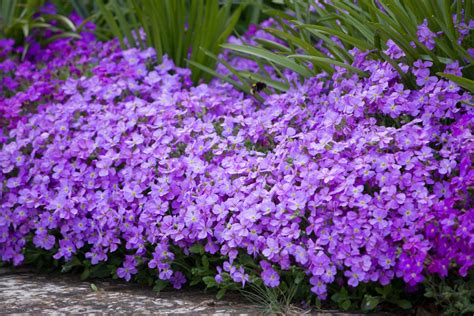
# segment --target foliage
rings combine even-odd
[[[434,300],[435,304],[439,306],[443,311],[443,315],[470,315],[474,314],[474,275],[472,271],[471,272],[467,279],[453,278],[441,279],[435,276],[429,279],[426,283],[425,297]]]
[[[194,1],[176,0],[155,1],[151,0],[111,0],[106,4],[101,0],[98,3],[101,14],[105,21],[105,28],[120,40],[122,47],[153,47],[156,51],[160,63],[163,55],[168,55],[180,67],[188,66],[192,71],[192,80],[196,83],[202,78],[211,78],[208,74],[188,63],[188,59],[194,63],[201,64],[213,69],[215,61],[207,55],[201,48],[216,54],[220,51],[219,45],[223,43],[231,33],[239,20],[240,14],[243,8],[242,4],[232,11],[232,1],[226,1],[224,5],[219,5],[219,0],[198,0]],[[144,39],[137,33],[142,29],[146,35]]]
[[[412,302],[415,302],[419,297],[418,293],[412,293],[408,300],[408,295],[403,290],[403,284],[398,280],[394,280],[391,284],[383,286],[375,284],[364,284],[354,289],[343,287],[337,290],[334,290],[334,294],[331,296],[331,300],[335,305],[333,306],[343,311],[354,310],[360,310],[364,312],[372,312],[380,310],[382,304],[385,306],[385,310],[393,309],[398,310],[408,310],[412,308]]]
[[[259,282],[252,283],[248,286],[248,290],[241,290],[243,296],[261,308],[260,312],[266,315],[293,315],[295,314],[302,315],[310,312],[309,311],[295,305],[295,296],[297,293],[299,285],[293,282],[290,286],[287,286],[285,282],[282,282],[280,286],[275,288],[270,288],[263,285],[261,281]]]
[[[68,78],[76,78],[89,75],[91,70],[96,64],[98,52],[111,53],[119,46],[111,42],[105,45],[90,40],[93,36],[91,26],[85,23],[80,39],[60,38],[56,37],[52,42],[43,47],[37,46],[35,41],[31,41],[32,46],[29,50],[29,54],[20,50],[22,56],[28,58],[21,58],[18,53],[18,49],[12,39],[0,40],[0,71],[2,75],[0,79],[0,144],[3,139],[3,133],[12,128],[27,115],[41,109],[41,105],[50,99],[52,95],[59,93],[58,89]]]
[[[386,50],[386,44],[390,41],[403,50],[405,64],[412,65],[418,60],[433,61],[432,74],[442,72],[447,64],[457,62],[462,68],[463,78],[450,78],[467,89],[472,89],[474,76],[472,49],[474,42],[472,17],[474,9],[471,1],[426,0],[392,1],[388,0],[372,1],[360,1],[357,5],[351,0],[317,2],[306,0],[284,1],[284,6],[279,10],[269,6],[263,11],[277,22],[277,25],[263,29],[274,36],[273,40],[259,41],[252,45],[224,45],[224,47],[266,65],[289,69],[306,79],[322,72],[332,75],[335,71],[332,65],[344,67],[353,72],[363,75],[362,71],[352,66],[355,57],[349,51],[353,48],[371,52],[371,57],[389,62],[397,69],[408,87],[415,88],[413,78],[398,67],[393,57]],[[260,72],[264,77],[263,81],[271,79],[260,68]]]

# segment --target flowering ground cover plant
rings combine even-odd
[[[457,0],[447,1],[409,0],[400,2],[388,0],[365,1],[341,0],[337,1],[299,0],[286,2],[279,9],[267,4],[263,8],[263,12],[273,19],[274,23],[265,26],[265,30],[274,36],[257,43],[245,43],[238,45],[222,45],[226,48],[259,62],[259,67],[268,66],[292,70],[299,76],[306,79],[315,76],[323,71],[332,74],[331,64],[345,67],[354,72],[361,73],[360,69],[349,66],[353,63],[353,56],[348,51],[353,48],[371,52],[372,58],[388,62],[400,73],[404,84],[412,89],[416,89],[416,84],[411,74],[402,71],[398,66],[397,58],[383,52],[388,48],[387,43],[396,44],[403,56],[404,63],[412,67],[417,60],[423,59],[432,62],[430,69],[431,74],[450,79],[472,93],[474,89],[474,74],[472,66],[474,50],[472,49],[474,41],[473,23],[474,9],[471,1]],[[445,65],[458,61],[461,71],[456,75],[443,73]],[[273,79],[262,70],[260,80],[265,81]]]
[[[0,82],[0,143],[4,140],[3,133],[8,128],[14,127],[18,120],[21,120],[24,115],[39,110],[53,98],[57,101],[61,101],[65,94],[59,89],[67,79],[79,77],[87,72],[89,67],[94,66],[103,54],[107,55],[112,48],[111,43],[105,44],[91,40],[95,37],[91,32],[94,27],[91,23],[85,23],[80,40],[73,40],[67,38],[54,41],[44,48],[33,38],[28,38],[28,51],[26,55],[24,46],[16,47],[13,39],[0,39],[0,69],[1,73]],[[50,39],[56,34],[52,31],[47,30],[41,33],[43,39]],[[82,20],[73,14],[70,19],[77,24],[81,24]],[[48,10],[54,13],[54,8]]]
[[[82,47],[80,42],[60,42],[46,49],[57,50],[32,65],[35,71],[2,80],[2,91],[10,84],[20,87],[23,79],[37,78],[46,88],[34,85],[3,100],[18,107],[32,101],[37,110],[6,129],[0,149],[0,259],[17,265],[26,262],[49,262],[66,270],[79,269],[84,277],[115,276],[124,279],[155,283],[157,288],[203,283],[222,293],[252,284],[285,289],[296,286],[296,296],[310,303],[329,297],[345,308],[351,308],[350,292],[375,284],[384,299],[406,307],[408,303],[385,289],[401,282],[401,288],[412,292],[427,279],[452,275],[467,277],[474,263],[474,149],[472,96],[451,82],[430,75],[431,62],[419,60],[411,67],[402,64],[403,52],[391,42],[386,54],[399,61],[400,68],[415,75],[418,88],[412,91],[404,87],[399,72],[386,62],[368,59],[368,53],[353,49],[354,66],[369,74],[365,79],[336,66],[330,81],[315,77],[281,95],[267,95],[262,103],[217,80],[193,87],[189,70],[177,67],[167,58],[157,66],[153,49],[119,51],[116,41],[103,44],[88,40]],[[6,58],[2,63],[13,75],[30,66]],[[49,80],[54,69],[67,69],[62,80]],[[7,115],[12,107],[2,107],[3,120],[17,117],[18,109]],[[454,61],[443,71],[459,75],[459,65]],[[87,71],[74,71],[77,59],[87,65]],[[366,305],[378,305],[369,297],[364,297]]]

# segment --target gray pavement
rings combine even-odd
[[[156,314],[160,315],[173,314],[214,314],[219,315],[258,314],[258,308],[237,297],[230,297],[226,300],[219,301],[211,294],[207,294],[202,291],[183,290],[179,291],[167,291],[157,294],[150,288],[113,280],[88,282],[79,280],[76,276],[66,275],[58,275],[36,274],[24,269],[13,270],[0,268],[0,314],[16,314],[14,313],[38,315],[79,314]]]
[[[216,300],[214,295],[200,290],[190,290],[168,291],[157,293],[150,288],[130,283],[114,280],[88,282],[79,280],[78,276],[67,274],[39,274],[27,269],[21,268],[14,269],[6,268],[0,268],[0,315],[20,314],[25,315],[59,315],[70,314],[93,315],[115,315],[120,314],[133,315],[204,315],[259,315],[259,307],[247,301],[238,295],[228,295],[222,300]],[[357,314],[342,313],[335,311],[320,311],[310,313],[311,315],[324,316],[353,316]],[[303,314],[302,310],[295,309],[293,314]]]

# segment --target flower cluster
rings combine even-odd
[[[413,72],[420,89],[409,90],[403,86],[398,72],[388,63],[368,59],[366,53],[353,50],[355,65],[371,75],[363,80],[339,68],[329,82],[313,78],[285,94],[268,96],[262,104],[217,81],[192,87],[189,70],[175,67],[167,58],[156,67],[154,50],[115,51],[112,44],[97,45],[96,53],[86,56],[84,62],[95,61],[87,73],[69,77],[62,81],[50,81],[52,88],[39,92],[42,108],[9,131],[0,151],[0,257],[19,265],[24,259],[23,251],[30,241],[36,247],[54,251],[54,258],[68,261],[81,252],[94,265],[107,261],[113,253],[121,252],[123,261],[116,271],[116,275],[129,281],[144,265],[156,271],[157,277],[181,288],[188,276],[175,261],[177,247],[188,255],[191,248],[201,244],[208,256],[225,257],[225,262],[215,266],[215,280],[219,285],[226,277],[244,285],[252,280],[256,270],[266,286],[274,287],[280,284],[280,272],[295,267],[305,272],[314,293],[325,299],[328,284],[339,282],[355,287],[362,282],[378,282],[385,285],[395,278],[402,278],[408,285],[415,286],[430,274],[447,275],[449,270],[464,276],[474,263],[474,160],[474,108],[470,106],[471,96],[449,81],[430,76],[430,62],[418,61],[413,68],[399,63],[404,72]],[[252,257],[260,265],[250,270],[240,259],[242,254]],[[386,52],[397,58],[403,57],[394,43]],[[26,96],[21,91],[9,99],[13,104]],[[447,66],[446,72],[460,72],[454,63]]]
[[[101,58],[107,55],[118,47],[117,43],[111,42],[105,44],[93,40],[93,34],[89,32],[95,27],[90,22],[85,24],[84,30],[81,34],[81,40],[68,38],[57,40],[43,47],[31,37],[28,38],[29,51],[24,55],[24,47],[15,47],[12,39],[0,39],[0,98],[0,144],[4,138],[1,133],[5,133],[6,128],[12,128],[20,120],[26,121],[26,116],[31,113],[40,110],[42,106],[49,103],[51,98],[61,102],[63,95],[59,88],[65,84],[68,78],[77,78],[87,73],[97,62]],[[79,25],[82,21],[76,15],[72,15],[70,20]],[[50,38],[54,34],[50,31],[46,31],[42,38]],[[48,13],[54,14],[50,7],[45,9],[49,9]]]

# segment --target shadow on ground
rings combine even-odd
[[[42,274],[37,274],[24,269],[13,270],[0,268],[0,314],[23,313],[29,313],[34,315],[45,314],[49,315],[60,313],[98,313],[155,314],[256,314],[258,308],[234,296],[224,301],[217,301],[212,294],[207,294],[201,291],[166,291],[158,294],[148,288],[137,285],[113,280],[107,281],[94,281],[97,291],[92,290],[91,282],[81,281],[72,275]]]
[[[225,300],[216,300],[214,295],[197,290],[164,291],[159,294],[146,287],[114,280],[88,282],[79,280],[77,276],[56,274],[38,274],[26,269],[18,269],[0,268],[0,314],[29,314],[33,315],[82,314],[148,314],[171,315],[175,314],[198,315],[259,315],[259,308],[236,295],[226,295]],[[332,316],[357,315],[332,311],[311,313],[311,315],[324,316]]]

